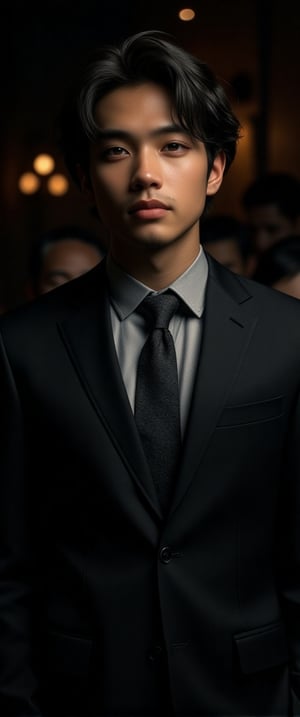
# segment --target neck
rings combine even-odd
[[[189,268],[199,254],[200,245],[198,240],[189,247],[185,245],[184,251],[178,252],[174,255],[174,247],[166,247],[153,251],[144,247],[142,252],[137,251],[136,246],[131,255],[127,251],[123,254],[119,251],[115,253],[111,247],[110,253],[113,260],[124,271],[153,290],[158,291],[164,289],[172,283]]]

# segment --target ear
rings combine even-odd
[[[87,202],[90,207],[95,207],[95,202],[93,190],[91,184],[90,179],[87,173],[80,164],[76,164],[76,171],[81,190]]]
[[[226,158],[223,150],[215,156],[208,178],[207,187],[207,196],[211,196],[215,194],[219,189],[222,183],[226,162]]]

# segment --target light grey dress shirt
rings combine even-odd
[[[174,340],[177,361],[180,401],[181,427],[183,436],[186,425],[194,383],[202,332],[202,318],[208,271],[207,261],[201,246],[199,254],[190,267],[169,286],[163,289],[171,288],[188,308],[188,312],[183,308],[171,318],[169,328]],[[111,317],[114,340],[121,371],[131,407],[134,412],[135,391],[137,366],[140,353],[148,334],[144,318],[134,311],[146,295],[158,293],[126,273],[108,257],[107,264],[107,271],[110,294]]]

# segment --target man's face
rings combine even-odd
[[[248,220],[250,227],[252,239],[257,252],[264,251],[285,237],[295,233],[295,223],[281,212],[277,205],[270,203],[271,204],[258,205],[248,210]]]
[[[45,293],[66,282],[86,272],[95,266],[101,260],[101,256],[96,247],[76,239],[64,239],[49,245],[45,254],[41,274],[39,280],[39,293]]]
[[[283,277],[273,284],[273,288],[274,288],[295,298],[300,299],[300,274],[299,271],[296,275],[288,276]]]
[[[110,231],[110,251],[115,260],[125,267],[129,257],[144,251],[159,251],[165,246],[184,242],[186,246],[199,246],[199,218],[202,213],[207,195],[215,194],[221,184],[224,168],[224,155],[218,155],[207,178],[208,168],[206,151],[203,143],[193,139],[176,124],[167,92],[156,84],[147,83],[114,90],[98,102],[95,111],[95,118],[100,131],[100,137],[90,150],[90,176],[86,182],[91,201],[95,202],[101,219]]]
[[[239,248],[238,243],[234,238],[229,238],[227,239],[211,241],[203,244],[204,247],[207,252],[218,261],[235,273],[242,274],[246,273],[246,263]]]

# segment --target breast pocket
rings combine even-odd
[[[89,670],[92,648],[92,644],[91,640],[85,639],[52,631],[47,634],[46,651],[46,655],[47,665],[49,672],[60,672],[74,676],[87,675]]]
[[[250,674],[270,669],[287,663],[289,658],[287,642],[284,625],[280,622],[277,622],[234,635],[234,641],[238,655],[241,672],[244,674]]]
[[[283,414],[284,406],[284,396],[280,395],[266,400],[251,403],[243,404],[230,405],[224,408],[218,423],[218,428],[222,428],[267,421],[273,420],[278,418]]]

